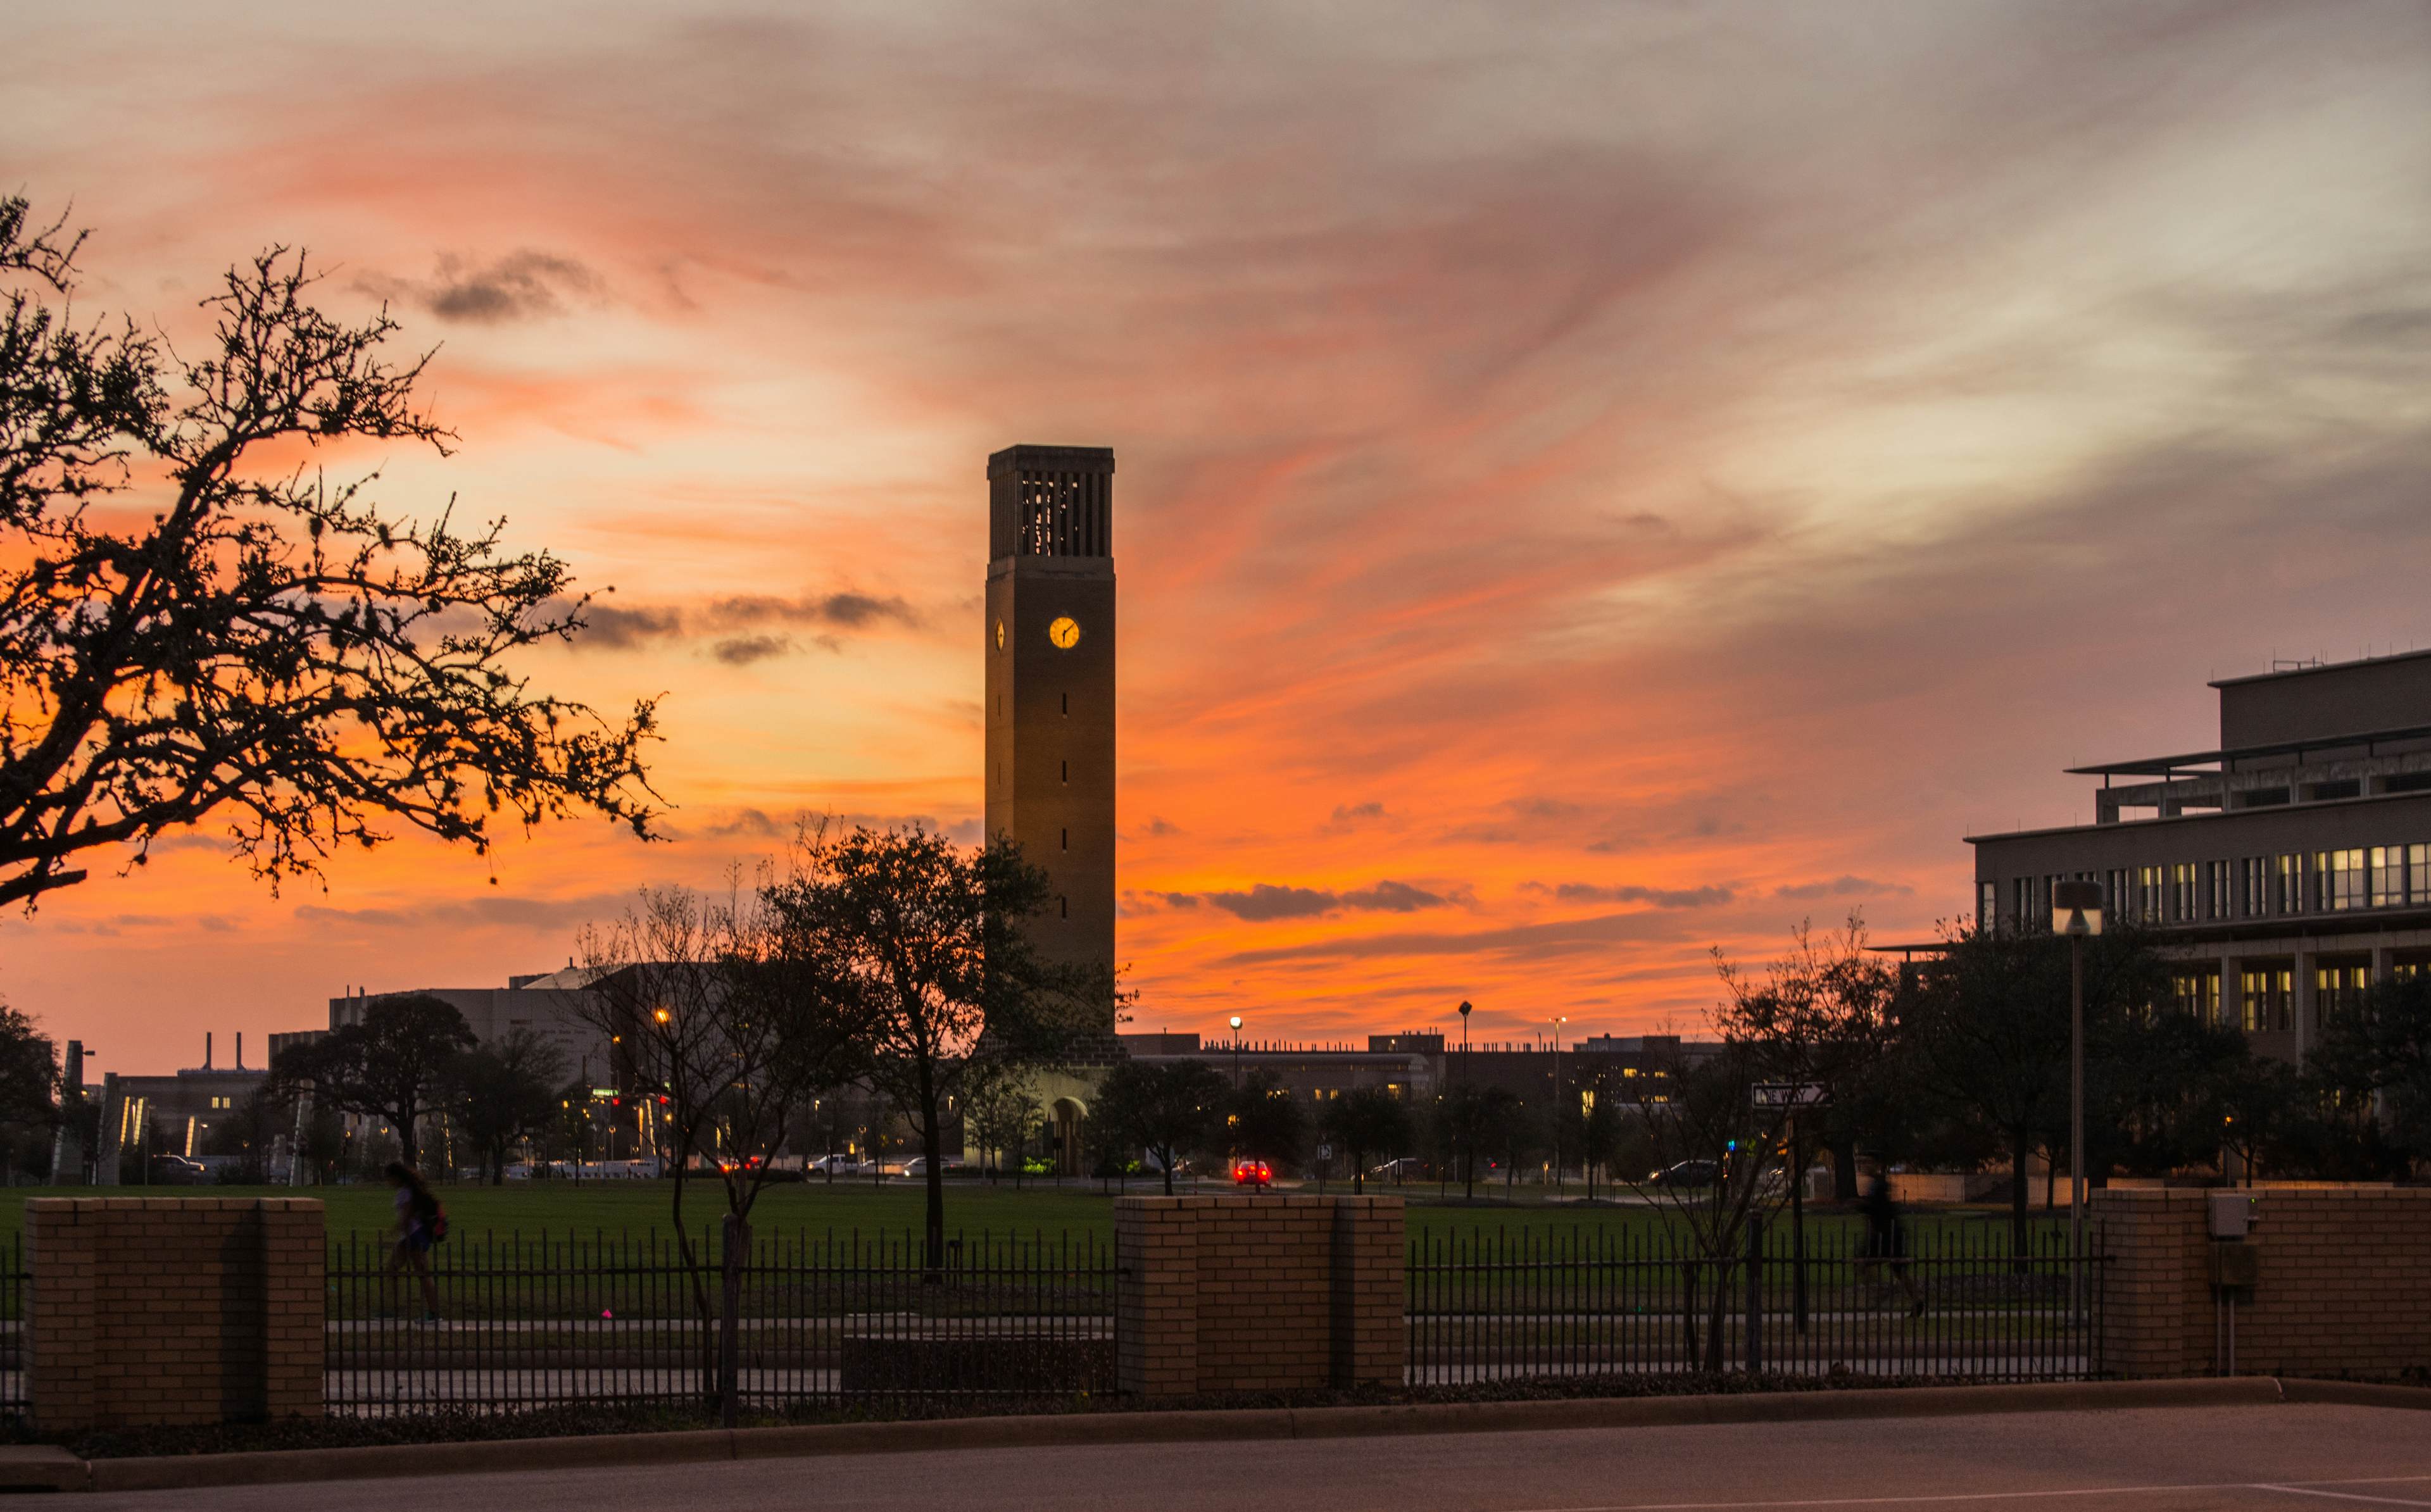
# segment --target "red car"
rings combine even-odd
[[[1270,1163],[1262,1160],[1236,1160],[1232,1167],[1232,1177],[1236,1186],[1253,1186],[1260,1188],[1266,1188],[1271,1184],[1272,1174]]]

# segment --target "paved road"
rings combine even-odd
[[[1619,1512],[1623,1509],[1899,1509],[1903,1512],[2252,1512],[2255,1509],[2431,1507],[2431,1414],[2329,1405],[2192,1408],[1350,1439],[974,1451],[431,1478],[413,1481],[124,1494],[78,1499],[89,1509],[318,1512],[339,1505],[407,1505],[471,1512],[660,1512],[696,1505],[735,1512],[816,1507],[821,1512],[958,1512],[962,1509],[1254,1509],[1258,1512]]]

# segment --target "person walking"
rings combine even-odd
[[[390,1271],[400,1273],[410,1271],[417,1275],[426,1310],[425,1322],[433,1323],[440,1321],[437,1290],[430,1265],[430,1250],[445,1230],[443,1206],[417,1171],[400,1162],[390,1162],[385,1173],[395,1188],[394,1203],[396,1240],[391,1257]]]
[[[1877,1169],[1859,1205],[1867,1228],[1864,1250],[1859,1262],[1859,1272],[1877,1285],[1886,1276],[1908,1300],[1910,1317],[1921,1316],[1925,1306],[1923,1296],[1909,1271],[1905,1228],[1885,1172]]]

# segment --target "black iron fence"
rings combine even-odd
[[[2037,1229],[2019,1254],[2005,1227],[1921,1228],[1890,1256],[1868,1254],[1863,1231],[1835,1225],[1797,1238],[1774,1223],[1725,1255],[1703,1254],[1686,1235],[1656,1228],[1427,1236],[1412,1243],[1408,1267],[1410,1383],[1453,1385],[1553,1377],[1744,1369],[1815,1375],[1935,1376],[2009,1381],[2084,1379],[2103,1374],[2099,1235],[2085,1260],[2071,1260],[2065,1234]]]
[[[696,1244],[691,1258],[667,1236],[455,1236],[432,1249],[429,1280],[394,1267],[387,1244],[349,1238],[330,1247],[327,1404],[330,1412],[375,1415],[452,1408],[515,1409],[595,1402],[707,1404],[718,1400],[720,1344],[731,1316],[737,1396],[746,1410],[780,1412],[805,1405],[934,1401],[970,1409],[1114,1390],[1116,1270],[1111,1246],[1097,1236],[956,1235],[932,1265],[918,1236],[853,1234],[764,1236],[746,1246],[734,1307],[726,1307],[724,1256],[713,1234]]]
[[[26,1264],[22,1236],[12,1236],[0,1245],[0,1416],[20,1416],[30,1410],[26,1353],[26,1322],[30,1316],[32,1278]]]

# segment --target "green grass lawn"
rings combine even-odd
[[[442,1186],[439,1189],[449,1214],[451,1237],[641,1235],[671,1230],[670,1185],[652,1181]],[[1413,1238],[1485,1234],[1518,1239],[1578,1234],[1590,1240],[1651,1235],[1674,1221],[1659,1210],[1628,1204],[1585,1207],[1538,1188],[1481,1188],[1475,1205],[1462,1204],[1455,1187],[1446,1202],[1433,1184],[1376,1188],[1408,1202],[1407,1225]],[[1112,1239],[1111,1194],[1095,1186],[1000,1185],[956,1181],[947,1186],[947,1224],[964,1233]],[[817,1236],[826,1232],[902,1235],[923,1221],[923,1188],[898,1180],[880,1186],[848,1180],[769,1186],[752,1215],[760,1236]],[[377,1242],[390,1228],[394,1194],[384,1184],[304,1188],[153,1188],[149,1195],[310,1196],[326,1203],[330,1236]],[[2006,1209],[1920,1209],[1908,1217],[1914,1230],[2005,1235]],[[64,1194],[49,1188],[0,1188],[0,1244],[17,1238],[25,1198]],[[1808,1231],[1819,1244],[1853,1238],[1858,1220],[1852,1214],[1819,1208],[1808,1216]],[[688,1184],[687,1221],[694,1225],[713,1224],[724,1210],[722,1196],[713,1184]],[[1154,1194],[1156,1183],[1133,1181],[1131,1194]],[[2066,1221],[2035,1210],[2037,1226]],[[145,1195],[145,1188],[118,1188],[117,1195]],[[1575,1200],[1580,1188],[1572,1183],[1560,1196]]]

